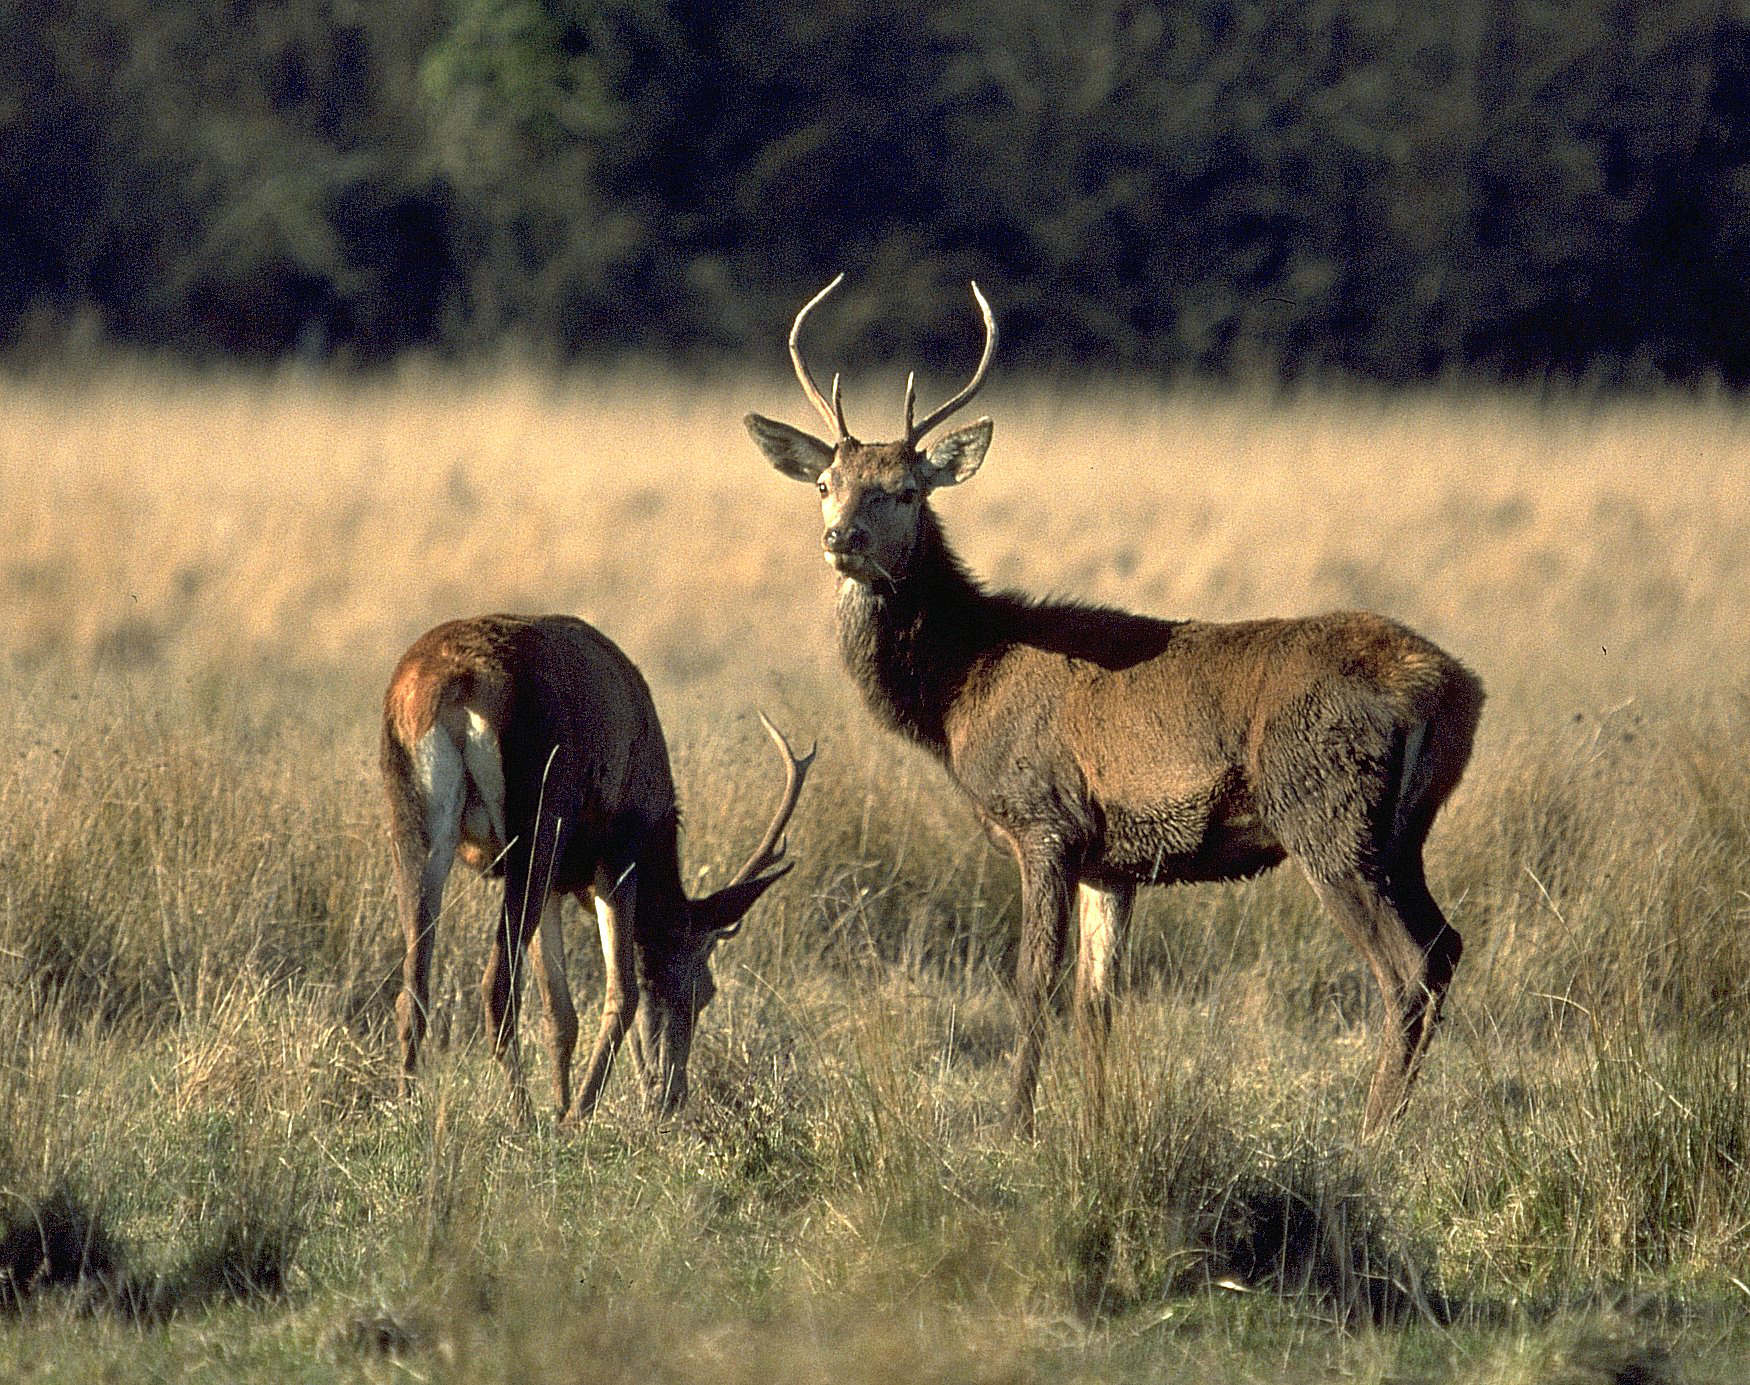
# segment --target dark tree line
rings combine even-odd
[[[634,353],[708,360],[770,350],[800,297],[842,266],[859,287],[820,329],[872,353],[960,351],[972,330],[963,281],[977,276],[999,305],[1011,363],[1280,376],[1331,370],[1404,380],[1468,370],[1749,381],[1750,0],[1461,0],[1421,7],[1376,0],[1086,0],[1073,6],[1036,0],[715,0],[402,0],[14,0],[0,20],[0,338],[18,343],[79,319],[118,340],[193,350],[381,359],[409,347],[463,353],[510,341],[553,355]]]

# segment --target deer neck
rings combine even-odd
[[[661,817],[638,828],[636,839],[629,844],[630,862],[619,872],[619,880],[634,882],[636,903],[632,923],[633,933],[641,947],[661,950],[677,919],[684,917],[685,901],[679,858],[679,823],[677,810],[671,806]]]
[[[840,649],[847,667],[874,713],[891,727],[942,756],[947,753],[946,719],[980,656],[1001,637],[1001,604],[983,592],[948,544],[932,511],[923,509],[918,548],[906,575],[894,583],[847,580],[840,583],[837,608]]]

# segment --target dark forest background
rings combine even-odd
[[[409,349],[716,360],[772,356],[799,301],[842,267],[860,289],[818,331],[876,352],[963,353],[976,328],[964,281],[976,276],[998,306],[1011,365],[1272,378],[1331,372],[1402,381],[1465,373],[1750,382],[1750,0],[1445,0],[1183,0],[1176,4],[954,0],[923,6],[880,0],[400,0],[11,0],[0,13],[0,339],[18,351],[78,331],[104,340],[192,352],[382,360]]]

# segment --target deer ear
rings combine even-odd
[[[744,917],[767,890],[792,869],[793,863],[786,863],[777,869],[738,884],[732,884],[704,898],[690,902],[694,927],[700,931],[712,933],[720,940],[732,937],[739,931]]]
[[[789,425],[750,413],[744,418],[744,423],[755,442],[775,468],[788,478],[812,484],[832,464],[833,449],[823,441]]]
[[[928,482],[933,488],[957,484],[969,479],[981,466],[992,437],[994,424],[991,418],[985,417],[943,436],[928,451],[924,463]]]

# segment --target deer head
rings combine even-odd
[[[865,584],[898,585],[906,577],[922,531],[923,502],[932,490],[969,480],[983,462],[994,428],[988,416],[944,435],[926,448],[921,443],[928,433],[969,402],[983,385],[994,355],[997,333],[990,307],[975,282],[970,286],[983,320],[986,345],[969,384],[921,420],[915,420],[915,375],[908,376],[905,395],[905,430],[901,439],[867,444],[851,435],[846,424],[838,375],[834,375],[830,400],[814,381],[800,350],[800,334],[807,315],[843,281],[842,273],[799,310],[788,340],[795,373],[805,394],[833,430],[832,442],[754,413],[744,420],[757,445],[782,475],[816,486],[822,501],[824,559],[845,579]]]
[[[760,720],[787,763],[784,792],[766,833],[750,857],[725,886],[702,898],[685,900],[686,927],[675,930],[670,947],[648,950],[641,960],[640,993],[633,1036],[634,1059],[644,1081],[649,1102],[662,1115],[672,1114],[686,1101],[689,1050],[699,1016],[717,993],[710,962],[718,944],[738,934],[747,913],[768,889],[792,869],[794,863],[784,861],[787,843],[783,833],[798,801],[816,751],[797,757],[778,728],[761,712]]]

